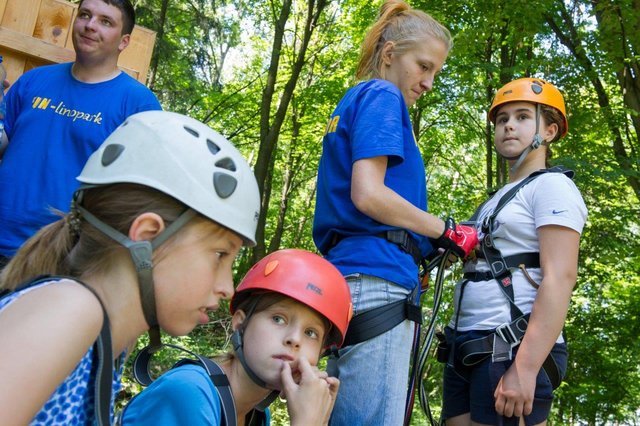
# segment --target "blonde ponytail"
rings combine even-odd
[[[381,57],[382,49],[387,42],[392,42],[394,46],[394,52],[401,54],[421,42],[429,42],[429,39],[435,39],[443,42],[449,51],[452,46],[452,39],[449,31],[441,24],[425,12],[412,8],[402,0],[388,0],[382,4],[378,19],[369,29],[362,44],[360,57],[356,72],[356,79],[362,79],[381,78],[382,59]]]
[[[69,275],[69,268],[67,262],[67,257],[74,244],[73,238],[69,228],[69,224],[65,216],[61,219],[44,227],[28,240],[24,244],[2,271],[0,275],[0,289],[7,289],[12,290],[17,286],[39,275],[49,274],[54,275]]]

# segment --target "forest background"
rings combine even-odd
[[[557,391],[550,424],[563,425],[640,424],[640,332],[640,66],[640,0],[450,0],[446,1],[414,0],[410,4],[433,15],[452,31],[455,45],[433,91],[422,97],[410,113],[427,170],[430,212],[442,217],[468,218],[489,191],[506,183],[506,167],[492,149],[492,130],[485,113],[497,88],[516,77],[535,76],[555,83],[565,95],[570,123],[569,136],[553,146],[554,162],[576,170],[576,180],[590,212],[581,243],[579,275],[565,330],[569,343],[570,363],[566,379]],[[148,83],[165,108],[198,118],[234,142],[253,165],[262,195],[262,209],[257,234],[258,246],[242,253],[236,265],[238,281],[252,263],[276,249],[294,247],[315,250],[311,235],[317,169],[323,132],[330,114],[347,88],[354,84],[354,70],[363,36],[379,10],[380,0],[134,0],[140,24],[158,32]],[[228,349],[228,310],[224,307],[211,317],[211,322],[188,337],[172,341],[208,356]],[[439,415],[442,367],[432,357],[423,384],[434,412]],[[458,265],[448,273],[438,323],[441,328],[449,318],[453,285],[461,273]],[[274,425],[288,424],[285,406],[279,401],[272,412]],[[161,353],[158,371],[182,355],[168,350]],[[141,389],[127,380],[121,403]],[[416,404],[412,424],[427,424],[427,419]],[[431,294],[423,296],[426,318],[430,317]]]

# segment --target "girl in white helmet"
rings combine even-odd
[[[78,179],[83,184],[76,193],[70,213],[42,230],[26,243],[2,272],[0,286],[6,293],[0,302],[0,424],[110,424],[113,398],[119,387],[122,363],[126,349],[149,329],[153,342],[159,343],[159,327],[174,336],[187,334],[197,325],[208,321],[208,311],[217,309],[220,299],[229,299],[233,293],[232,263],[241,246],[253,244],[259,208],[258,187],[250,167],[235,148],[224,138],[200,122],[175,113],[152,111],[133,115],[114,131],[88,161]]]
[[[131,401],[124,411],[121,422],[125,425],[188,425],[192,426],[235,425],[234,418],[241,425],[269,425],[269,411],[262,412],[278,393],[286,399],[291,425],[309,426],[326,424],[339,386],[339,380],[317,369],[316,365],[323,350],[329,347],[340,347],[352,312],[349,289],[343,277],[335,267],[318,255],[303,250],[287,249],[271,253],[253,266],[240,283],[231,302],[234,352],[215,359],[224,373],[214,379],[218,383],[229,381],[233,402],[226,412],[222,393],[201,365],[182,365],[165,373]]]
[[[563,96],[553,84],[537,78],[521,78],[508,83],[498,90],[488,114],[495,127],[494,145],[497,153],[508,160],[510,167],[509,182],[478,209],[474,218],[481,239],[477,260],[465,262],[463,279],[457,284],[454,300],[454,316],[447,329],[449,350],[444,376],[443,417],[448,425],[496,424],[505,425],[545,425],[551,408],[554,388],[560,384],[567,367],[567,352],[562,330],[576,280],[580,236],[586,220],[587,210],[579,191],[571,179],[573,172],[558,167],[548,168],[549,145],[566,135],[568,126]]]

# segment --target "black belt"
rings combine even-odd
[[[407,319],[422,324],[422,315],[421,306],[413,304],[409,298],[408,300],[400,300],[365,311],[353,317],[350,322],[343,344],[344,347],[353,345],[373,338],[390,330]]]
[[[509,268],[516,268],[522,265],[527,268],[540,268],[539,252],[528,252],[526,253],[521,253],[510,256],[504,258],[505,262]],[[466,280],[475,282],[482,281],[489,281],[495,279],[490,271],[477,271],[475,272],[467,272],[462,276]]]
[[[482,361],[491,355],[497,362],[506,361],[510,359],[506,351],[504,353],[498,350],[503,345],[507,345],[503,348],[519,345],[525,333],[528,323],[529,314],[496,328],[494,332],[486,336],[464,342],[456,349],[457,353],[456,355],[464,366],[472,366]],[[554,390],[561,384],[561,374],[558,366],[550,353],[546,358],[542,366],[548,377]]]
[[[396,229],[385,231],[375,234],[369,234],[372,236],[383,238],[388,241],[397,245],[405,252],[412,256],[413,261],[416,265],[420,266],[422,258],[422,254],[414,237],[407,231],[403,229]],[[332,239],[329,249],[335,246],[343,239],[348,237],[367,236],[366,234],[345,235],[334,233]]]

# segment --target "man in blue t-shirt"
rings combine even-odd
[[[68,211],[72,195],[77,186],[76,178],[90,154],[130,115],[141,111],[161,109],[158,100],[149,89],[119,69],[117,64],[120,53],[128,46],[135,21],[135,13],[130,0],[81,0],[73,26],[72,37],[76,58],[75,62],[39,67],[24,74],[12,85],[7,94],[7,109],[0,153],[0,268],[12,257],[17,249],[41,227],[58,219],[53,210]]]

